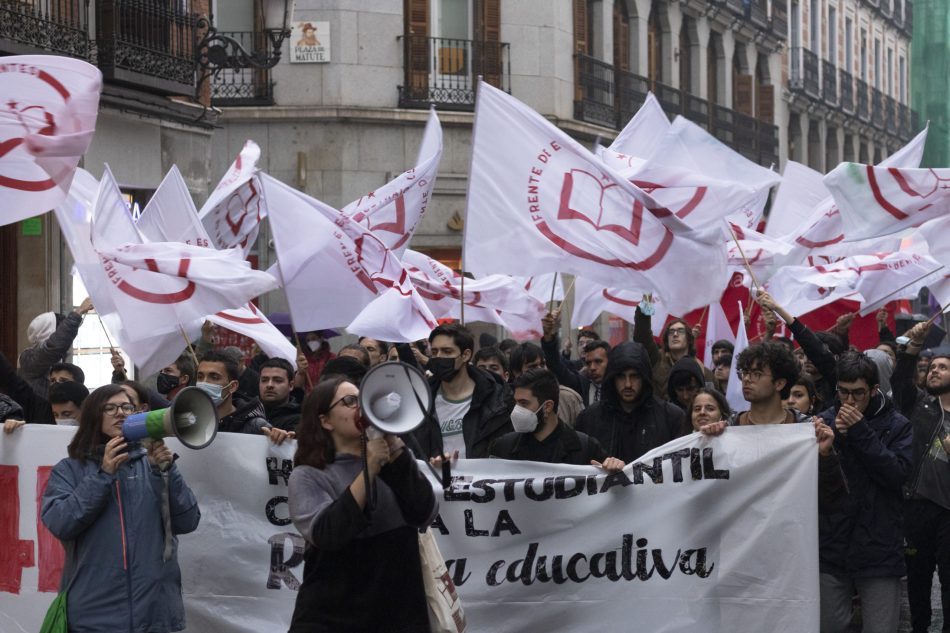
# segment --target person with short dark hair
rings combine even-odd
[[[50,385],[57,382],[63,382],[72,381],[83,385],[85,381],[85,375],[82,369],[73,363],[59,362],[50,366],[48,378]]]
[[[231,357],[238,367],[238,387],[237,391],[244,399],[253,399],[258,397],[260,376],[257,371],[247,367],[243,350],[236,346],[226,346],[220,350],[221,353]],[[199,358],[203,358],[210,350],[206,350]]]
[[[499,342],[497,346],[503,352],[510,355],[510,351],[518,345],[518,343],[515,339],[507,338]]]
[[[130,380],[126,380],[118,384],[120,385],[129,397],[136,409],[135,412],[146,412],[150,410],[149,394],[147,388],[140,383]]]
[[[509,366],[513,379],[516,380],[520,375],[526,371],[537,368],[546,367],[545,356],[541,348],[536,344],[529,342],[525,342],[512,349],[509,355]]]
[[[266,419],[263,405],[258,398],[245,399],[236,393],[238,384],[238,367],[232,356],[220,352],[212,351],[205,354],[198,365],[196,387],[207,393],[217,408],[219,419],[218,431],[267,435],[273,443],[280,444],[293,435],[287,431],[273,427]]]
[[[681,407],[685,412],[689,413],[689,407],[694,395],[702,388],[706,386],[705,380],[704,369],[699,360],[693,356],[684,356],[674,363],[667,381],[667,393],[669,401]]]
[[[837,402],[820,414],[821,419],[835,430],[835,447],[851,492],[852,502],[837,512],[821,515],[819,523],[820,608],[821,631],[847,631],[852,618],[852,598],[856,589],[861,601],[864,631],[890,633],[898,629],[901,591],[900,579],[905,573],[903,530],[902,487],[912,463],[912,426],[879,389],[878,368],[864,353],[847,351],[839,356],[837,364]]]
[[[48,394],[49,403],[55,423],[59,425],[72,426],[77,426],[81,408],[90,391],[82,384],[72,381],[58,382],[51,385]]]
[[[792,423],[805,421],[805,417],[800,413],[792,409],[786,409],[785,402],[788,398],[793,385],[800,375],[799,364],[781,343],[768,341],[751,345],[741,352],[736,360],[737,364],[737,377],[741,381],[743,397],[751,405],[748,410],[734,413],[730,422],[735,425],[755,425]]]
[[[368,337],[362,336],[358,338],[358,343],[368,354],[368,367],[372,367],[388,360],[389,343]]]
[[[515,406],[511,413],[511,420],[515,430],[495,440],[489,450],[489,456],[504,459],[578,465],[602,465],[609,457],[597,440],[574,430],[559,420],[557,413],[559,401],[560,387],[552,371],[542,368],[533,368],[522,373],[514,382],[514,392]],[[621,470],[625,466],[618,460],[608,462],[611,470]]]
[[[513,430],[509,414],[513,405],[511,392],[507,385],[495,375],[471,365],[475,338],[468,329],[456,323],[437,326],[429,335],[430,356],[426,368],[432,375],[430,384],[434,397],[434,415],[430,416],[412,433],[427,458],[441,459],[457,457],[469,459],[487,457],[491,441]]]
[[[730,341],[726,339],[722,339],[715,341],[711,349],[712,361],[714,365],[722,358],[726,356],[732,357],[734,350],[734,344]]]
[[[365,447],[367,476],[361,457],[361,433],[357,423],[359,414],[359,389],[340,375],[320,382],[304,400],[293,469],[288,484],[289,517],[308,544],[304,551],[304,573],[289,629],[290,633],[328,633],[342,631],[381,633],[395,630],[417,633],[430,631],[419,544],[419,530],[428,527],[438,514],[438,503],[431,485],[417,467],[415,458],[399,437],[388,435],[367,441]],[[375,490],[375,503],[370,507],[366,476]]]
[[[787,406],[798,411],[804,415],[814,415],[822,410],[823,403],[818,393],[813,380],[807,374],[801,373],[792,386],[786,401]]]
[[[194,360],[190,353],[184,352],[170,365],[162,369],[157,376],[156,389],[158,393],[170,400],[174,399],[181,390],[188,386],[194,386],[196,379],[196,368]]]
[[[195,531],[201,518],[197,500],[184,480],[168,447],[160,439],[145,446],[128,444],[120,431],[126,417],[135,409],[122,387],[111,384],[96,389],[84,402],[77,429],[68,447],[68,457],[55,464],[42,497],[40,519],[65,548],[65,558],[60,588],[69,593],[66,605],[70,631],[146,631],[164,633],[185,629],[185,612],[182,599],[181,574],[177,560],[177,536]],[[163,496],[168,499],[169,523],[163,521]],[[168,478],[167,495],[163,494],[163,470]]]
[[[282,358],[276,357],[268,360],[261,364],[259,374],[259,398],[263,404],[266,418],[272,426],[290,432],[295,431],[301,415],[301,401],[303,397],[303,392],[293,388],[294,369],[290,362]]]
[[[495,373],[505,382],[509,382],[509,361],[508,356],[497,347],[490,346],[480,348],[473,357],[473,361],[476,367]]]
[[[608,342],[596,339],[589,340],[584,349],[584,372],[578,372],[570,363],[565,363],[559,351],[559,328],[560,310],[555,310],[546,314],[542,320],[542,333],[541,348],[543,352],[545,364],[556,376],[560,384],[573,390],[581,396],[584,407],[588,407],[600,401],[606,372],[608,355],[612,351]]]
[[[715,364],[713,371],[716,387],[721,393],[726,393],[727,390],[733,357],[731,354],[719,355],[719,357]]]
[[[368,371],[366,366],[356,359],[352,357],[343,356],[334,358],[328,361],[325,365],[320,380],[323,381],[325,377],[331,377],[344,376],[355,384],[359,385]]]
[[[366,348],[358,344],[348,344],[339,349],[336,357],[350,357],[359,361],[362,365],[368,369],[372,366],[370,354]]]
[[[909,418],[913,429],[911,470],[906,482],[905,527],[908,599],[914,631],[929,631],[932,614],[931,602],[932,580],[936,568],[940,583],[941,601],[945,614],[950,614],[950,347],[937,348],[929,361],[923,388],[918,387],[915,376],[920,355],[930,327],[928,323],[918,323],[905,334],[910,340],[898,355],[894,373],[891,378],[894,401],[901,413]]]
[[[647,351],[641,344],[634,342],[624,342],[613,348],[610,353],[603,385],[603,398],[586,409],[578,416],[576,429],[597,439],[609,454],[627,463],[635,461],[649,451],[689,432],[683,410],[672,404],[658,398],[653,394],[652,367]]]

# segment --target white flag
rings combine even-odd
[[[742,382],[738,376],[738,360],[740,353],[749,347],[749,343],[748,336],[744,320],[741,316],[744,310],[741,300],[739,306],[740,317],[736,335],[732,362],[729,373],[726,392],[726,398],[729,405],[733,412],[740,412],[748,409],[748,402],[744,397],[742,391]]]
[[[726,282],[725,251],[718,228],[715,236],[700,235],[664,209],[655,214],[649,208],[658,206],[652,198],[613,171],[581,145],[518,100],[482,82],[479,90],[464,245],[467,269],[479,274],[499,273],[531,275],[561,271],[583,276],[609,287],[673,288],[668,309],[682,314],[718,298]],[[682,263],[703,262],[704,276],[682,276]]]
[[[862,314],[868,313],[889,301],[915,296],[922,287],[942,274],[941,264],[929,256],[911,252],[896,252],[854,256],[831,263],[809,266],[785,267],[770,279],[765,287],[776,301],[792,314],[800,316],[842,298],[849,298],[862,304]]]
[[[608,148],[599,147],[598,155],[621,175],[628,178],[632,177],[653,153],[661,138],[671,126],[670,122],[652,91],[647,94],[644,103]]]
[[[177,167],[173,166],[150,200],[136,225],[146,239],[157,242],[179,242],[209,247],[210,239],[198,216],[189,193]],[[220,311],[206,317],[210,321],[225,328],[252,338],[268,356],[284,358],[296,367],[296,349],[251,302],[242,306]]]
[[[81,157],[87,150],[94,134],[102,82],[101,72],[87,62],[60,56],[6,56],[0,62],[0,184],[0,226],[48,212],[62,202],[69,191],[74,172]]]
[[[380,188],[363,196],[344,207],[341,211],[372,232],[398,257],[405,251],[414,232],[422,218],[430,202],[443,147],[441,126],[433,107],[426,127],[417,165]]]
[[[387,341],[408,342],[425,338],[437,324],[429,309],[410,283],[408,273],[393,253],[374,234],[339,211],[284,184],[263,173],[261,178],[279,263],[271,271],[282,280],[296,330],[305,331],[344,326],[352,333]]]
[[[109,289],[123,326],[132,338],[140,339],[171,331],[217,311],[242,305],[251,299],[277,287],[277,281],[267,273],[252,270],[238,250],[219,251],[177,242],[161,242],[147,243],[133,223],[126,204],[107,166],[99,188],[92,224],[92,241],[110,281]]]
[[[609,288],[578,276],[575,283],[575,301],[571,322],[576,328],[593,324],[602,312],[608,312],[630,323],[634,322],[636,310],[645,292],[640,290]],[[657,337],[661,334],[669,314],[661,297],[654,295],[654,313],[651,320],[652,333]]]
[[[547,273],[528,277],[514,277],[531,296],[546,304],[552,301],[564,301],[565,295],[562,276],[558,273]],[[553,288],[554,294],[552,300],[552,290]]]
[[[465,309],[464,314],[466,322],[481,322],[497,324],[509,330],[514,338],[521,340],[538,338],[542,335],[541,321],[546,312],[546,305],[527,292],[517,279],[504,275],[489,275],[478,279],[466,280],[464,284]],[[436,318],[462,318],[461,299],[463,292],[460,276],[447,266],[419,252],[408,250],[404,253],[402,261],[409,273],[413,286],[425,301]]]
[[[912,169],[888,168],[852,163],[842,163],[824,178],[824,182],[833,195],[839,209],[846,241],[851,241],[874,238],[895,233],[904,229],[916,227],[928,221],[947,214],[950,207],[950,184],[950,169]]]
[[[720,302],[714,302],[709,305],[707,324],[705,330],[704,361],[705,366],[711,370],[714,369],[712,354],[713,345],[720,340],[727,340],[735,344],[736,340],[735,334],[732,331],[727,318]]]
[[[253,247],[257,237],[261,220],[268,214],[261,195],[261,186],[257,174],[261,150],[254,141],[248,140],[226,173],[200,210],[198,215],[213,243],[215,248],[221,249],[241,247],[246,257]]]

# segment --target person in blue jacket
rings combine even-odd
[[[147,448],[126,442],[121,433],[124,420],[135,408],[120,385],[106,385],[95,390],[82,405],[78,429],[68,448],[69,457],[60,461],[53,469],[42,500],[41,521],[62,542],[66,554],[60,589],[67,591],[68,628],[71,633],[103,632],[158,633],[184,630],[185,623],[176,535],[195,531],[201,518],[197,501],[174,464],[170,450],[159,440]],[[167,465],[169,525],[162,520],[164,483],[161,467]]]

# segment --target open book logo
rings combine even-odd
[[[645,206],[621,186],[605,177],[606,184],[597,176],[585,170],[575,168],[563,173],[557,215],[550,224],[544,217],[536,221],[536,227],[545,237],[570,254],[606,265],[637,270],[646,270],[658,265],[671,247],[674,235],[664,226],[651,227],[650,232],[644,233],[644,216]]]
[[[373,232],[385,231],[400,236],[399,240],[391,247],[396,250],[409,239],[409,235],[406,231],[406,211],[404,193],[400,192],[389,202],[367,212],[359,211],[352,216],[354,220]],[[386,214],[390,215],[388,219],[384,218]]]
[[[874,198],[878,205],[897,220],[906,220],[911,214],[920,213],[946,200],[950,186],[950,178],[943,178],[933,169],[923,169],[909,170],[890,168],[884,171],[869,165],[866,168],[868,183]],[[893,184],[888,182],[883,178],[884,174],[894,180]],[[941,173],[946,174],[948,170],[941,170]],[[885,195],[886,191],[890,199]]]
[[[260,223],[260,209],[261,199],[255,183],[252,179],[232,193],[226,202],[225,221],[231,233],[235,238],[245,236],[250,231],[244,228],[245,222],[249,220],[253,222],[252,228]]]

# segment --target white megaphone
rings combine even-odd
[[[128,416],[122,425],[122,434],[130,442],[138,442],[150,439],[156,440],[172,436],[176,437],[185,447],[193,449],[202,449],[211,444],[217,433],[219,420],[216,408],[210,396],[202,390],[195,387],[188,387],[180,391],[168,408],[139,413]]]
[[[428,383],[423,375],[418,369],[402,362],[391,361],[379,364],[370,369],[361,382],[359,389],[359,406],[363,415],[363,421],[385,434],[399,435],[410,432],[423,423],[431,404],[432,395]]]

